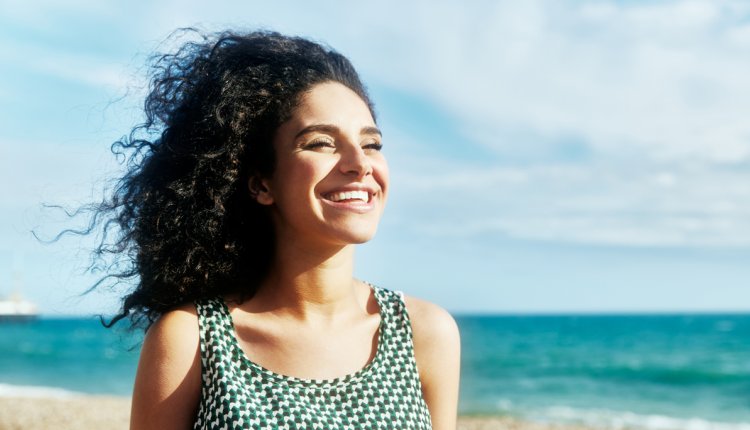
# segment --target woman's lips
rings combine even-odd
[[[371,211],[374,207],[374,199],[375,193],[368,190],[357,189],[359,190],[343,190],[330,192],[323,195],[323,200],[326,204],[335,208],[351,211],[358,213],[366,213]]]
[[[353,200],[357,200],[365,203],[371,201],[371,195],[368,191],[364,190],[356,190],[352,191],[341,191],[329,193],[323,197],[333,202],[339,202]]]

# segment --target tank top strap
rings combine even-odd
[[[396,349],[409,355],[413,355],[413,348],[412,329],[410,320],[407,309],[403,292],[390,290],[376,286],[372,286],[375,297],[380,307],[382,320],[381,328],[384,332],[385,347]]]
[[[223,301],[220,297],[214,297],[212,298],[205,298],[195,302],[196,310],[198,315],[199,325],[202,331],[209,331],[212,329],[222,328],[226,329],[230,323],[229,315],[225,312],[226,307]]]
[[[201,359],[205,369],[208,360],[216,360],[223,361],[229,358],[236,359],[244,354],[240,351],[236,351],[236,346],[232,341],[227,341],[235,338],[233,322],[227,306],[221,297],[201,299],[195,302],[198,318],[200,338]],[[390,290],[376,286],[370,285],[377,303],[380,309],[381,323],[380,328],[383,332],[381,340],[385,342],[384,348],[405,349],[410,352],[413,348],[412,329],[403,292]]]
[[[213,369],[216,364],[237,358],[238,354],[229,340],[233,338],[234,330],[230,314],[224,300],[220,297],[202,299],[195,302],[198,319],[199,328],[201,361],[203,369]],[[216,375],[203,372],[204,383]]]

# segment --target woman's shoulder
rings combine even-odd
[[[372,290],[374,295],[379,296],[382,304],[383,299],[390,303],[403,303],[398,306],[405,306],[413,333],[415,346],[420,347],[416,343],[431,342],[437,338],[445,340],[448,348],[457,345],[459,338],[458,326],[451,314],[440,306],[425,300],[404,294],[399,291],[389,289],[365,282]]]
[[[194,373],[196,369],[195,364],[199,358],[199,333],[198,318],[195,306],[191,304],[187,304],[166,312],[160,316],[148,330],[144,339],[141,351],[141,365],[159,374],[163,377],[181,379]]]
[[[132,398],[131,428],[186,428],[190,426],[196,409],[201,387],[198,318],[194,305],[188,304],[165,313],[148,329],[144,339]]]
[[[461,365],[461,341],[456,322],[448,311],[433,303],[413,297],[406,296],[406,302],[413,333],[414,354],[422,388],[422,394],[429,410],[434,428],[456,428],[456,413],[458,402],[458,389]]]
[[[412,325],[414,352],[422,388],[422,393],[430,411],[432,421],[434,428],[455,428],[460,368],[460,337],[458,327],[453,317],[442,307],[427,301],[407,296],[405,301]]]
[[[182,305],[163,314],[156,320],[148,330],[146,334],[146,339],[153,338],[161,339],[165,334],[170,339],[163,339],[183,342],[192,339],[192,342],[197,344],[198,324],[198,316],[195,304],[190,303]]]
[[[459,330],[454,318],[447,310],[429,301],[406,295],[405,301],[414,334],[415,346],[417,342],[436,342],[448,344],[447,346],[457,345],[459,341]]]
[[[142,355],[146,354],[155,358],[157,362],[162,361],[167,361],[171,363],[169,368],[161,369],[170,372],[188,372],[199,349],[199,334],[198,317],[195,305],[191,304],[186,304],[167,312],[160,316],[148,330],[144,339],[142,350]]]

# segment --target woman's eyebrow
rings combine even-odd
[[[339,132],[339,128],[333,125],[327,124],[314,124],[304,128],[297,133],[295,139],[308,133],[315,132],[335,133]]]
[[[361,135],[374,135],[372,134],[378,135],[382,137],[382,132],[376,127],[370,126],[366,126],[361,129],[360,132]]]
[[[334,125],[328,124],[314,124],[304,128],[297,133],[295,139],[299,138],[305,134],[313,132],[338,133],[340,132],[340,128]],[[376,127],[370,126],[366,126],[360,129],[360,135],[377,135],[382,136],[381,131]]]

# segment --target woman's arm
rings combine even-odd
[[[152,429],[191,429],[194,421],[201,390],[201,370],[199,346],[199,332],[196,312],[194,306],[186,306],[165,314],[149,329],[143,343],[133,393],[130,424],[131,430]]]
[[[456,426],[460,367],[460,340],[458,328],[452,316],[446,311],[438,306],[428,302],[408,297],[407,304],[414,335],[415,355],[420,375],[424,398],[431,414],[433,430],[455,430]]]

